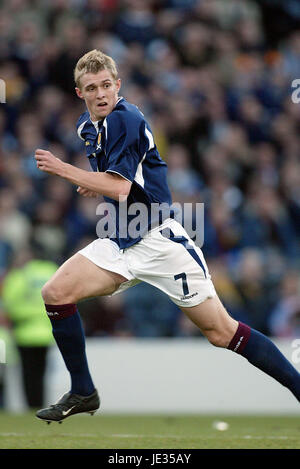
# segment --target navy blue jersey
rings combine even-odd
[[[110,226],[114,226],[113,232],[109,234],[110,238],[118,244],[121,249],[125,249],[139,241],[148,230],[160,224],[166,218],[173,217],[171,194],[167,182],[167,165],[161,158],[155,144],[151,130],[143,115],[135,105],[129,103],[121,96],[112,112],[102,121],[92,123],[88,111],[81,115],[77,123],[77,131],[80,138],[84,140],[87,156],[94,171],[117,173],[132,183],[131,190],[125,204],[106,197],[104,198],[110,208],[110,217],[115,222]],[[145,211],[141,214],[137,208],[140,204],[147,208],[147,216]]]

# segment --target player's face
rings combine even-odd
[[[104,119],[109,113],[111,113],[117,103],[118,95],[121,83],[120,79],[115,80],[112,76],[110,71],[106,70],[102,70],[95,74],[91,73],[87,73],[81,77],[81,88],[76,88],[76,92],[79,97],[85,100],[85,102],[92,120],[96,121]]]

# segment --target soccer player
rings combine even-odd
[[[171,197],[167,182],[167,166],[158,153],[150,128],[145,118],[138,108],[119,95],[121,83],[114,60],[98,50],[92,50],[78,60],[74,73],[77,96],[85,102],[87,110],[79,119],[77,127],[79,137],[85,141],[87,156],[94,171],[86,171],[64,162],[50,152],[42,149],[37,149],[35,155],[37,166],[41,171],[61,177],[78,187],[77,191],[81,196],[88,197],[103,195],[109,209],[114,228],[109,237],[97,239],[66,261],[43,287],[42,293],[47,313],[52,324],[53,334],[71,377],[71,389],[57,403],[37,412],[37,417],[47,421],[60,421],[74,414],[84,412],[94,413],[100,406],[100,400],[89,371],[85,349],[85,339],[80,317],[76,305],[80,300],[91,297],[115,294],[141,281],[147,282],[165,292],[200,329],[213,346],[226,348],[244,356],[247,360],[285,386],[300,400],[300,374],[281,353],[270,339],[246,325],[233,319],[223,306],[215,290],[202,252],[190,238],[184,228],[176,219],[172,210],[159,212],[150,210],[156,204],[171,206]],[[141,221],[139,230],[126,230],[134,219],[131,209],[137,202],[147,208],[147,215]],[[124,217],[119,209],[125,204],[127,208]]]

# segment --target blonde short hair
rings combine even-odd
[[[87,73],[97,73],[102,70],[106,70],[110,71],[112,76],[114,80],[117,80],[118,76],[117,66],[114,60],[110,56],[106,55],[99,50],[95,49],[90,51],[81,57],[78,61],[74,70],[74,79],[77,87],[80,88],[80,80],[83,75]]]

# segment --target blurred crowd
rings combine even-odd
[[[203,250],[219,295],[232,315],[267,334],[279,337],[300,336],[300,105],[292,101],[292,81],[300,77],[300,6],[295,1],[209,0],[9,0],[0,2],[0,78],[6,83],[6,103],[0,104],[0,278],[4,279],[10,270],[20,266],[21,259],[29,255],[59,264],[96,237],[96,207],[99,201],[78,196],[75,187],[56,177],[50,177],[37,170],[33,155],[37,148],[48,149],[60,158],[84,169],[89,169],[82,142],[77,136],[75,125],[85,106],[74,94],[73,69],[78,59],[90,49],[99,49],[116,59],[122,81],[121,95],[141,108],[151,125],[159,151],[169,166],[169,181],[175,202],[203,202],[205,209]],[[162,293],[142,283],[123,294],[108,298],[97,298],[79,304],[87,336],[188,337],[201,334]]]

